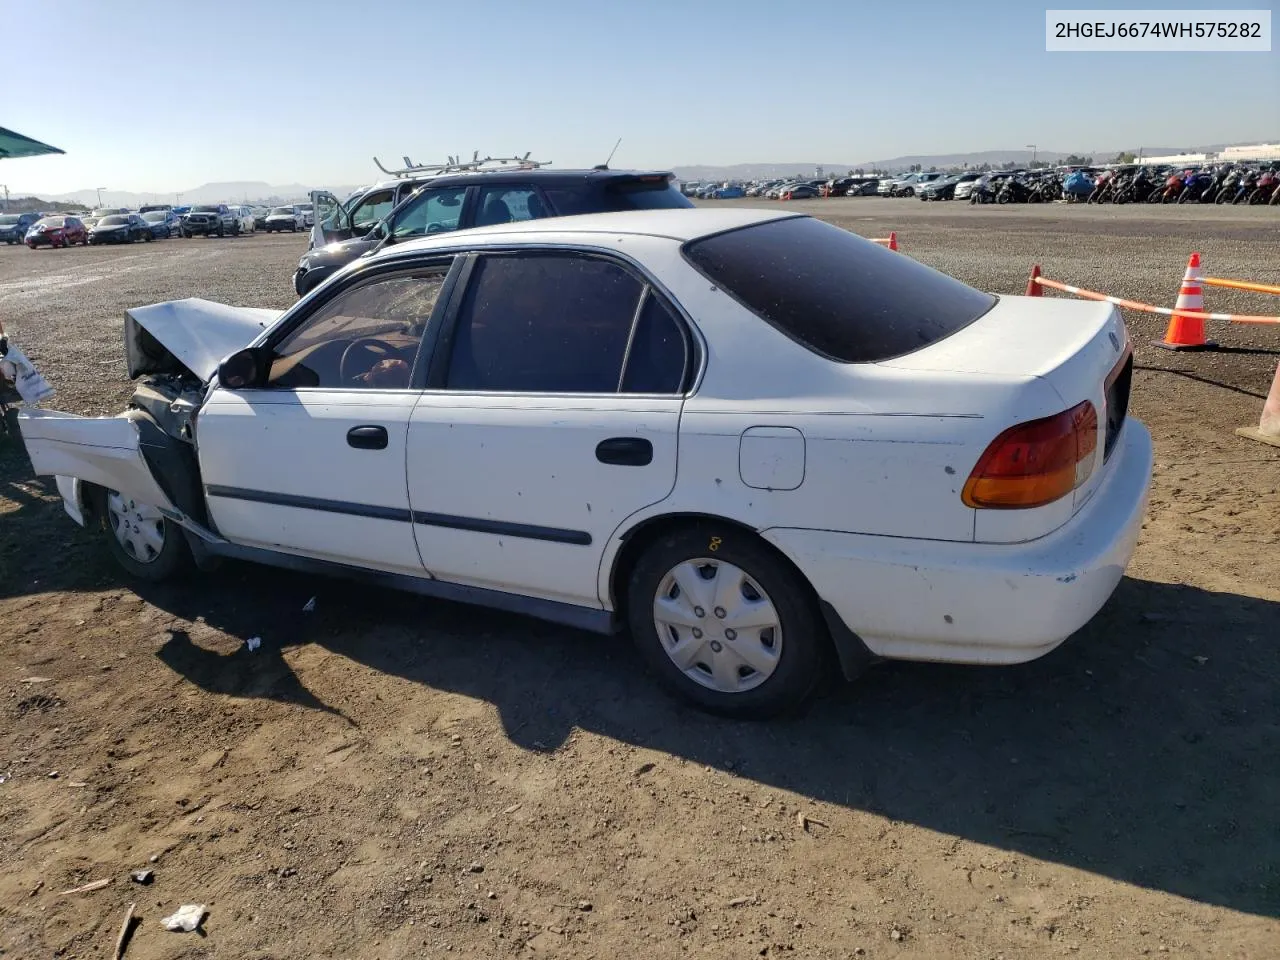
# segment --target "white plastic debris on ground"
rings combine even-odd
[[[172,915],[161,920],[165,929],[174,932],[192,932],[198,929],[206,912],[205,904],[199,905],[185,905],[181,907]]]
[[[246,647],[251,652],[256,651],[261,645],[261,637],[251,637],[246,640]]]

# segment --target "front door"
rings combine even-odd
[[[251,390],[216,389],[202,410],[198,427],[198,453],[211,518],[220,534],[235,543],[375,569],[424,574],[415,542],[405,475],[406,438],[410,416],[420,393],[409,386],[421,342],[450,265],[448,260],[351,280],[273,337],[274,360],[266,380]]]
[[[630,515],[667,497],[675,483],[678,426],[692,353],[692,340],[669,306],[630,268],[591,254],[541,252],[516,255],[483,255],[476,259],[452,325],[445,328],[430,369],[429,386],[412,414],[408,439],[409,494],[423,562],[439,579],[600,608],[603,604],[598,585],[601,557],[611,537]]]

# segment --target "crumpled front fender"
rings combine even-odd
[[[18,418],[19,427],[36,474],[75,479],[99,485],[153,506],[176,518],[180,513],[155,480],[141,452],[139,428],[128,415],[94,418],[59,412],[28,408],[20,412]],[[59,489],[65,491],[68,487],[60,478]]]

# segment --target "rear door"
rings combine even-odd
[[[434,576],[454,582],[600,608],[598,573],[603,551],[620,524],[633,513],[667,498],[675,482],[678,425],[695,350],[687,330],[667,303],[630,267],[585,251],[540,251],[476,257],[462,276],[430,368],[428,387],[412,414],[408,439],[409,493],[422,560]]]

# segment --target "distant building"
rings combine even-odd
[[[1219,152],[1188,153],[1162,156],[1141,157],[1137,162],[1146,165],[1171,165],[1222,162],[1239,162],[1257,160],[1280,160],[1280,143],[1241,145],[1227,147]]]

